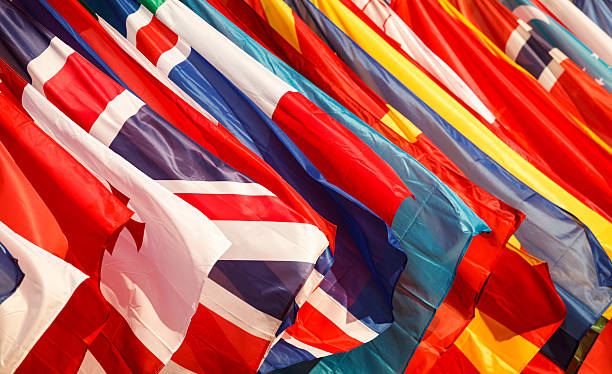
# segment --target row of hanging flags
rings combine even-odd
[[[429,373],[604,373],[612,371],[612,249],[612,8],[606,0],[251,0],[0,0],[0,372],[39,373]]]

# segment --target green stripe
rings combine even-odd
[[[142,4],[144,6],[150,11],[154,14],[155,14],[157,10],[166,0],[138,0],[138,2]]]

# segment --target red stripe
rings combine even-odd
[[[150,61],[156,66],[160,56],[165,52],[173,48],[178,41],[178,36],[174,33],[156,17],[153,17],[150,23],[138,30],[136,37],[136,47]]]
[[[77,288],[62,310],[53,322],[40,338],[17,369],[16,373],[56,373],[60,374],[74,373],[78,371],[87,348],[86,340],[103,325],[108,315],[105,301],[99,292],[97,284],[93,279],[89,278],[82,283]]]
[[[51,6],[63,16],[84,39],[137,95],[163,117],[192,139],[239,171],[250,177],[267,188],[324,232],[332,248],[334,248],[335,226],[325,220],[315,212],[301,196],[273,169],[258,156],[241,144],[227,129],[212,122],[190,106],[167,87],[160,82],[124,52],[105,31],[92,15],[79,4],[78,0],[48,0]]]
[[[125,89],[109,78],[77,53],[72,53],[67,59],[65,64],[59,72],[44,84],[45,96],[57,107],[85,130],[89,131],[96,120],[106,107],[108,103]]]
[[[344,352],[363,344],[362,342],[353,338],[348,335],[317,309],[308,302],[307,302],[300,307],[299,314],[299,318],[294,325],[289,327],[286,332],[296,339],[308,345],[332,353]]]
[[[163,367],[163,363],[152,353],[145,346],[134,334],[130,327],[125,320],[113,307],[109,305],[110,315],[106,324],[101,332],[95,339],[88,349],[107,373],[156,373]]]
[[[371,209],[391,227],[395,214],[405,199],[414,197],[392,168],[354,134],[333,119],[318,107],[297,92],[288,92],[279,101],[272,118],[287,134],[322,173],[326,179],[351,195]]]
[[[185,340],[179,349],[171,359],[181,366],[196,373],[210,374],[217,373],[252,373],[256,371],[263,357],[270,342],[250,334],[224,319],[204,306],[200,304],[195,315],[192,319]]]
[[[218,195],[215,194],[179,193],[177,195],[199,210],[212,220],[260,221],[308,223],[302,217],[296,214],[279,200],[277,197],[271,196]]]
[[[99,268],[105,244],[110,236],[129,219],[133,213],[105,188],[91,173],[39,128],[23,110],[7,98],[4,86],[0,86],[3,93],[0,97],[0,141],[4,144],[16,163],[52,213],[68,241],[69,249],[66,260],[73,265],[92,277],[99,279]],[[13,76],[16,72],[9,70],[5,64],[0,64],[0,78],[5,82],[16,82]]]

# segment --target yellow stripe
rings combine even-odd
[[[293,16],[292,10],[288,5],[283,2],[278,4],[274,4],[265,0],[260,2],[264,10],[269,24],[273,28],[288,42],[299,52],[301,53],[301,51],[297,35],[295,23]]]
[[[498,374],[511,373],[520,373],[538,352],[540,348],[507,328],[497,321],[476,309],[474,318],[454,343],[457,347],[480,373],[494,373]]]
[[[603,317],[609,320],[609,321],[612,320],[612,306],[606,310],[603,314]]]
[[[387,104],[389,110],[381,120],[382,122],[401,136],[410,142],[416,142],[418,136],[423,132],[409,120],[391,106]]]
[[[511,173],[552,202],[575,215],[592,230],[608,254],[612,256],[612,224],[566,191],[537,169],[502,141],[468,111],[421,71],[392,47],[338,1],[326,0],[311,0],[326,16],[411,90],[473,143]],[[262,0],[262,2],[278,2],[283,0]]]

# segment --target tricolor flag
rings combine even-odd
[[[60,51],[59,71],[55,74],[72,83],[62,87],[53,75],[45,79],[43,92],[91,134],[170,190],[209,216],[232,242],[232,246],[211,271],[202,294],[200,308],[192,323],[184,346],[175,357],[175,361],[191,360],[189,350],[210,361],[198,362],[206,368],[223,367],[223,360],[214,360],[204,352],[212,349],[225,358],[225,367],[244,367],[257,368],[282,323],[291,323],[294,299],[306,298],[319,283],[315,274],[324,273],[329,266],[329,253],[323,253],[328,244],[323,233],[288,208],[275,196],[197,146],[159,117],[132,94],[101,74],[55,37],[50,43],[53,52]],[[95,107],[88,110],[65,98],[76,92],[87,92],[92,102],[109,102],[99,107],[105,109],[98,115]],[[215,325],[224,326],[225,333],[207,337],[206,331]],[[33,68],[38,60],[38,56],[28,63],[28,71],[36,80],[40,71]],[[96,82],[96,86],[79,88],[78,83],[85,81]],[[232,356],[236,348],[240,348],[241,359]],[[97,116],[92,126],[88,124],[87,119]],[[253,323],[252,314],[258,315],[258,323]],[[204,341],[210,348],[202,347]],[[54,94],[61,89],[62,95]],[[179,165],[173,160],[182,160]]]
[[[538,171],[495,136],[485,126],[408,61],[389,49],[382,38],[375,38],[374,33],[361,25],[357,16],[338,23],[355,38],[369,40],[361,45],[372,53],[379,54],[379,59],[392,69],[393,75],[359,47],[310,2],[306,1],[292,2],[294,8],[326,41],[342,59],[380,95],[420,128],[474,181],[498,197],[526,214],[526,219],[517,231],[517,237],[522,246],[532,254],[549,262],[553,279],[561,293],[568,294],[580,301],[582,312],[573,314],[583,319],[575,333],[583,334],[612,300],[612,294],[606,287],[611,262],[594,236],[574,215],[585,220],[605,246],[609,247],[608,228],[611,223],[587,207]],[[319,2],[334,19],[349,15],[340,8],[332,8],[340,3]],[[417,94],[451,122],[444,121],[416,98],[409,88],[414,90]],[[564,253],[573,253],[572,258],[559,258]],[[590,268],[589,272],[576,271],[583,266]],[[550,241],[543,241],[541,235],[550,235]],[[578,288],[575,276],[583,279]],[[560,207],[553,205],[546,197],[558,203]],[[577,238],[581,236],[580,243],[567,237]]]

